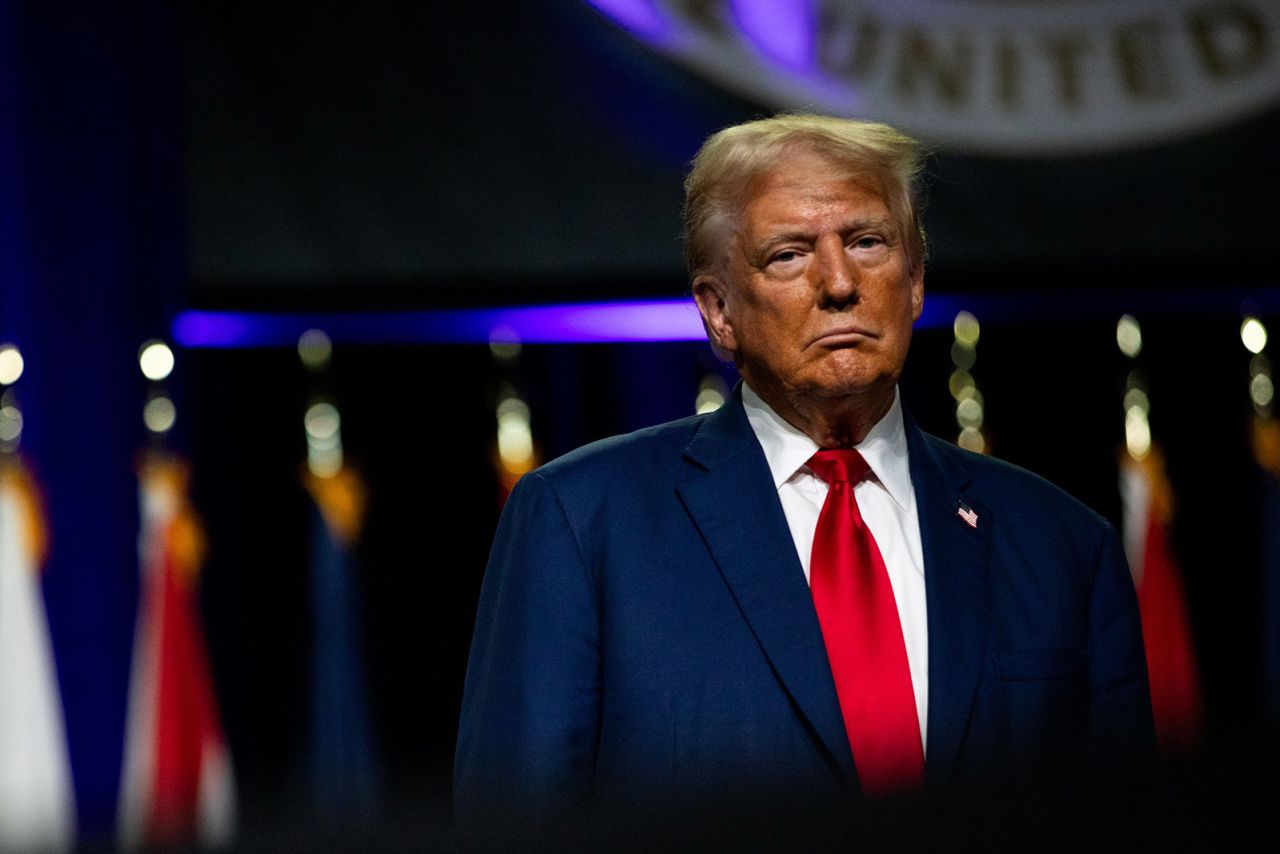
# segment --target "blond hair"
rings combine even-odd
[[[869,184],[884,200],[906,245],[907,257],[913,270],[922,269],[926,256],[926,242],[919,216],[923,205],[920,181],[925,153],[920,143],[885,124],[810,114],[785,114],[725,128],[709,137],[695,157],[685,183],[684,232],[687,262],[691,279],[718,265],[728,247],[730,232],[750,194],[753,183],[790,153],[798,149],[822,155],[845,170],[850,178]]]

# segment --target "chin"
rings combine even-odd
[[[892,389],[900,373],[883,364],[873,364],[862,354],[856,354],[851,350],[834,352],[818,366],[811,376],[811,386],[818,395],[825,397],[837,397],[860,396]],[[846,358],[855,355],[859,358]]]
[[[892,384],[893,378],[888,372],[861,362],[852,363],[828,360],[809,374],[807,385],[824,394],[837,395],[863,393],[885,384]]]
[[[815,383],[811,387],[813,393],[817,396],[825,398],[839,398],[858,397],[875,394],[882,391],[892,389],[895,380],[891,377],[879,376],[872,378],[861,376],[842,376]]]

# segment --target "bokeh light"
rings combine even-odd
[[[979,453],[985,453],[986,449],[986,445],[984,437],[980,430],[971,427],[967,427],[961,430],[957,440],[957,444],[964,449]]]
[[[960,369],[968,371],[972,369],[976,363],[976,349],[972,346],[968,345],[957,339],[953,344],[951,348],[951,356],[953,364]]]
[[[298,340],[297,349],[300,360],[309,370],[318,371],[324,369],[329,364],[332,354],[332,343],[328,333],[315,327],[302,333]]]
[[[1136,358],[1141,351],[1143,344],[1141,328],[1137,320],[1132,315],[1124,314],[1117,323],[1116,336],[1117,344],[1122,353],[1129,358]]]
[[[1134,408],[1139,408],[1145,413],[1150,412],[1150,402],[1147,393],[1141,388],[1134,387],[1127,390],[1123,399],[1123,407],[1126,412]]]
[[[308,468],[316,477],[325,478],[334,476],[342,469],[344,461],[341,437],[341,418],[337,407],[329,401],[319,400],[311,404],[304,415],[304,428],[307,436],[308,452]]]
[[[1274,399],[1274,384],[1270,376],[1264,373],[1260,373],[1254,376],[1250,384],[1250,395],[1255,405],[1259,407],[1268,407]]]
[[[153,381],[160,381],[166,379],[172,372],[175,363],[174,352],[165,342],[153,339],[144,343],[140,349],[138,358],[141,371],[146,378]]]
[[[1266,328],[1260,320],[1254,317],[1247,317],[1242,323],[1240,330],[1240,335],[1242,342],[1246,349],[1255,354],[1260,354],[1267,344],[1268,336]]]
[[[518,332],[512,327],[508,325],[501,325],[491,330],[489,337],[489,346],[491,353],[495,359],[501,362],[514,362],[520,355],[522,347]]]
[[[331,403],[324,401],[318,401],[309,407],[304,417],[304,425],[309,441],[324,443],[332,441],[337,435],[340,428],[341,420],[337,408]]]
[[[954,339],[971,348],[975,347],[978,342],[980,334],[980,326],[976,316],[967,311],[961,311],[956,314],[953,324]]]
[[[146,427],[149,431],[159,434],[165,433],[172,429],[176,421],[176,407],[170,398],[162,395],[151,398],[146,403],[143,410],[143,420]]]
[[[10,385],[16,382],[22,375],[25,363],[20,351],[14,344],[0,344],[0,385]]]
[[[950,376],[948,384],[952,397],[958,400],[967,394],[972,390],[976,390],[976,383],[972,375],[969,371],[962,369],[956,369]]]
[[[9,445],[16,443],[21,436],[23,425],[23,418],[21,412],[16,406],[10,405],[0,406],[0,444]]]
[[[1125,430],[1126,448],[1131,457],[1138,461],[1145,459],[1151,449],[1151,433],[1147,413],[1141,407],[1135,406],[1126,411],[1125,422]]]
[[[335,443],[330,447],[319,447],[309,444],[308,451],[308,468],[311,473],[320,478],[328,478],[338,474],[343,465],[343,452],[340,444]]]
[[[984,415],[982,404],[975,397],[967,397],[958,402],[956,409],[956,418],[959,425],[964,428],[980,429],[983,423]]]
[[[525,402],[516,397],[507,397],[498,404],[496,411],[498,425],[497,432],[497,444],[499,457],[504,467],[510,471],[525,471],[533,459],[534,451],[530,422],[530,410]]]
[[[724,405],[727,395],[727,387],[722,378],[717,374],[708,374],[702,380],[695,401],[695,411],[698,415],[716,411]]]

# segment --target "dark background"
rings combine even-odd
[[[49,491],[56,547],[45,577],[85,834],[104,839],[113,821],[136,573],[133,456],[144,440],[137,416],[144,388],[132,355],[185,307],[288,312],[414,309],[683,295],[679,213],[683,168],[709,132],[773,110],[728,94],[652,53],[581,1],[484,4],[374,3],[13,3],[0,18],[4,113],[1,337],[21,341],[30,367],[22,382],[30,451]],[[930,139],[927,292],[974,297],[987,306],[976,370],[995,454],[1043,474],[1118,523],[1117,471],[1126,363],[1115,348],[1115,320],[1122,309],[1143,320],[1155,437],[1165,448],[1179,504],[1173,540],[1184,570],[1209,719],[1207,748],[1169,803],[1243,785],[1266,737],[1265,607],[1259,479],[1248,450],[1248,357],[1237,337],[1245,298],[1277,329],[1275,166],[1280,110],[1158,145],[1054,159],[983,157]],[[359,550],[370,698],[385,793],[384,834],[429,845],[444,833],[453,740],[477,591],[500,502],[492,458],[495,386],[511,378],[529,402],[544,460],[596,438],[687,414],[704,373],[732,374],[701,343],[526,346],[516,367],[498,366],[485,345],[338,346],[328,381],[343,411],[345,447],[372,489],[367,529]],[[202,596],[217,689],[240,787],[245,840],[264,847],[307,838],[315,814],[305,803],[309,665],[308,500],[298,481],[306,450],[301,422],[310,384],[292,349],[179,350],[177,442],[194,460],[194,495],[211,535]],[[953,435],[948,330],[919,331],[903,384],[904,400],[927,430]]]
[[[506,298],[538,300],[558,291],[599,299],[624,291],[677,295],[684,285],[679,223],[683,169],[705,137],[724,125],[772,112],[767,105],[740,100],[661,58],[580,0],[529,3],[463,4],[188,4],[184,24],[186,178],[192,301],[251,303],[287,292],[291,305],[332,296],[347,307],[384,295],[411,302],[474,301],[496,291]],[[1273,112],[1173,142],[1114,153],[1049,159],[991,157],[957,152],[935,139],[926,227],[934,248],[933,288],[1024,291],[1039,288],[1049,270],[1077,290],[1262,285],[1280,219],[1274,200],[1273,159],[1280,114]]]

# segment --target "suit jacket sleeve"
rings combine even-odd
[[[1090,645],[1089,677],[1090,681],[1090,754],[1096,762],[1108,764],[1140,763],[1154,756],[1154,737],[1141,626],[1134,587],[1116,531],[1106,524],[1093,581],[1089,607]]]
[[[535,471],[521,479],[511,494],[500,521],[483,582],[463,698],[454,774],[455,809],[462,815],[499,812],[504,816],[537,815],[580,800],[589,793],[600,720],[599,612],[592,575],[560,498],[543,475]]]

